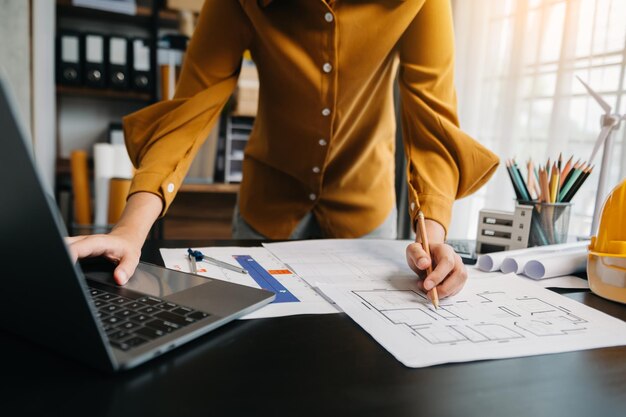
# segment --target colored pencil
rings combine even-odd
[[[587,168],[585,172],[581,175],[579,177],[578,181],[572,186],[570,190],[564,197],[562,201],[565,202],[570,202],[573,197],[576,193],[579,190],[586,180],[591,174],[593,170],[593,166]]]
[[[563,165],[563,153],[552,161],[549,157],[545,166],[539,164],[535,165],[530,157],[526,164],[526,172],[522,173],[514,157],[506,160],[506,169],[518,201],[529,202],[535,201],[549,203],[565,203],[571,200],[592,172],[592,168],[579,159],[573,164],[574,158],[573,154]]]
[[[507,172],[511,181],[516,197],[517,200],[521,200],[523,199],[520,193],[517,185],[515,179],[514,181],[513,175],[509,161],[508,159],[506,162],[506,166]]]
[[[565,183],[561,194],[559,194],[559,201],[563,201],[564,198],[567,193],[576,183],[583,172],[584,168],[584,166],[583,166],[579,168],[574,168],[569,180]]]
[[[566,163],[561,173],[560,184],[561,188],[562,187],[564,182],[572,167],[573,158],[573,154]]]
[[[513,174],[520,188],[520,191],[523,198],[527,201],[531,201],[531,198],[525,183],[521,174],[514,159],[511,160]]]

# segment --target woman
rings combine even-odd
[[[459,130],[453,81],[453,31],[449,0],[207,0],[190,43],[174,100],[158,103],[124,118],[126,145],[137,169],[124,215],[110,234],[71,238],[71,248],[76,257],[104,256],[118,263],[114,277],[120,285],[126,283],[137,265],[141,247],[153,222],[165,213],[181,183],[194,156],[215,123],[222,108],[235,88],[243,51],[250,50],[259,71],[260,91],[258,115],[246,150],[240,194],[234,222],[235,236],[278,239],[317,237],[395,237],[394,158],[395,118],[392,91],[396,73],[399,77],[411,218],[415,221],[419,209],[425,214],[431,253],[427,255],[418,242],[407,247],[407,264],[421,277],[432,261],[435,270],[418,284],[427,291],[437,285],[440,298],[459,292],[468,276],[460,259],[444,241],[453,201],[475,191],[486,182],[498,165],[497,157]]]

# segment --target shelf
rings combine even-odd
[[[234,194],[238,193],[239,189],[239,184],[221,183],[205,184],[201,184],[183,183],[183,184],[178,192],[199,193],[213,193],[230,194]]]
[[[114,100],[127,100],[148,102],[152,100],[152,95],[148,93],[145,93],[128,90],[100,89],[95,88],[76,86],[77,87],[71,86],[57,85],[56,90],[58,96],[75,97],[100,98]]]
[[[183,183],[179,191],[179,192],[192,193],[204,193],[227,194],[236,194],[239,190],[239,184],[223,183]],[[57,175],[71,175],[71,167],[69,158],[57,158],[56,165],[56,171]],[[89,158],[88,162],[90,173],[92,173],[93,167],[93,159]]]
[[[72,0],[56,0],[57,10],[57,16],[62,17],[82,18],[115,21],[122,23],[127,23],[148,24],[152,16],[152,6],[139,4],[136,6],[136,15],[130,15],[85,7],[75,6],[72,4]],[[159,10],[158,17],[159,24],[170,27],[176,27],[178,24],[178,13],[172,10],[165,9]]]

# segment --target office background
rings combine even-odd
[[[461,126],[470,134],[497,153],[503,159],[515,156],[520,161],[573,154],[583,159],[588,158],[598,133],[601,110],[587,95],[574,76],[586,79],[620,114],[626,110],[626,2],[617,0],[452,0],[457,44],[457,65],[456,78]],[[90,152],[92,145],[106,137],[109,124],[119,120],[123,115],[148,104],[137,100],[109,100],[81,95],[59,95],[52,70],[55,66],[54,41],[60,24],[106,32],[111,25],[107,18],[95,24],[93,19],[67,13],[71,0],[0,0],[0,59],[16,95],[20,110],[33,136],[33,146],[37,161],[51,190],[58,186],[59,159],[67,158],[71,150],[82,148]],[[514,194],[502,167],[493,180],[476,195],[457,202],[450,237],[471,238],[475,236],[477,215],[480,208],[512,209]],[[594,174],[575,198],[570,233],[582,236],[589,232],[597,179]],[[623,125],[615,134],[609,183],[613,186],[626,175],[626,130]],[[208,201],[226,205],[225,212],[234,201],[236,186],[217,192],[204,193]],[[130,36],[141,35],[146,31],[131,21],[113,23],[114,29]],[[157,2],[158,7],[168,10],[168,2]],[[166,23],[160,30],[160,34],[169,30]],[[174,12],[170,17],[174,21],[178,17]]]

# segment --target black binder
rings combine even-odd
[[[111,88],[124,90],[129,88],[130,83],[130,73],[129,69],[130,57],[130,50],[127,38],[116,36],[112,36],[108,38],[108,73],[109,85]]]
[[[61,31],[56,40],[56,83],[64,85],[82,85],[82,58],[81,35],[77,32],[65,31]]]
[[[151,68],[151,49],[147,39],[137,38],[132,40],[132,88],[139,91],[152,92],[154,80]]]
[[[104,88],[107,84],[106,80],[107,44],[104,35],[87,33],[88,34],[84,34],[83,42],[84,54],[84,84],[89,87]]]

